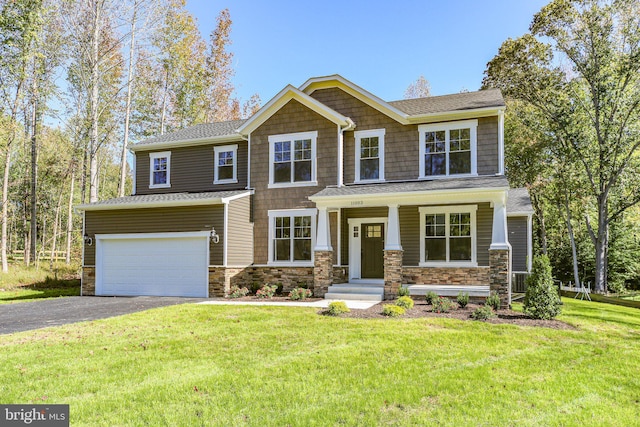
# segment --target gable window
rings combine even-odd
[[[150,183],[149,188],[166,188],[170,187],[170,166],[171,152],[167,151],[163,152],[150,153]]]
[[[269,188],[311,185],[317,185],[316,178],[316,151],[317,131],[309,132],[269,136],[270,158],[269,170],[270,174]]]
[[[384,181],[384,143],[385,129],[375,129],[377,130],[356,131],[354,134],[356,143],[355,182],[380,181]]]
[[[477,119],[456,122],[424,125],[419,126],[420,158],[420,178],[426,178],[448,176],[477,175],[476,157],[477,137]]]
[[[302,264],[311,265],[316,229],[316,209],[300,209],[298,210],[269,211],[269,239],[270,243],[269,250],[269,264]]]
[[[474,266],[476,265],[476,206],[465,206],[419,207],[421,232],[420,251],[420,266],[432,266],[452,264]]]
[[[228,145],[224,146],[214,146],[214,184],[218,184],[237,183],[237,151],[238,145]]]

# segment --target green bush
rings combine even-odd
[[[400,286],[400,287],[398,290],[398,297],[409,296],[410,294],[410,292],[407,286]]]
[[[457,302],[458,304],[461,308],[465,308],[468,304],[469,300],[469,293],[460,291],[457,296]]]
[[[256,292],[256,296],[259,298],[264,299],[268,299],[272,298],[275,294],[277,287],[276,285],[264,285],[261,289]]]
[[[486,298],[485,305],[491,307],[494,311],[498,311],[500,309],[501,303],[499,295],[496,293],[491,293],[491,295],[490,296]]]
[[[438,296],[434,291],[430,291],[425,295],[426,303],[428,304],[432,304],[433,302]]]
[[[236,285],[234,285],[230,287],[229,295],[228,293],[227,297],[230,298],[238,298],[243,297],[249,294],[249,289],[245,287],[240,288]]]
[[[276,286],[275,294],[280,295],[282,295],[283,289],[283,284],[281,282],[277,282],[275,286]]]
[[[296,288],[295,288],[290,292],[289,296],[291,300],[303,300],[312,296],[312,291],[308,289],[300,287]]]
[[[256,281],[253,281],[250,287],[250,292],[255,295],[257,295],[257,293],[260,289],[261,287],[261,283]]]
[[[324,312],[327,314],[333,316],[337,316],[341,314],[350,312],[350,310],[347,306],[345,302],[341,301],[335,301],[330,303],[329,302],[328,309]]]
[[[403,307],[396,305],[388,304],[383,306],[383,309],[382,314],[386,316],[393,317],[398,317],[404,315],[406,311]]]
[[[486,305],[485,305],[475,309],[472,313],[471,316],[474,320],[487,320],[494,317],[495,315],[494,311],[493,310],[490,306]]]
[[[548,257],[543,255],[533,259],[533,265],[531,274],[526,280],[527,288],[523,305],[523,311],[530,316],[536,319],[552,319],[561,313],[561,302],[557,291],[553,283],[551,268]]]
[[[453,303],[448,298],[444,297],[436,297],[432,302],[432,311],[438,313],[446,313],[450,311],[452,307]]]
[[[402,296],[397,299],[395,304],[400,307],[402,307],[408,310],[412,309],[414,306],[414,301],[408,296]]]

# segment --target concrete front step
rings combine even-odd
[[[468,293],[469,296],[474,297],[488,297],[490,294],[490,287],[487,285],[433,285],[418,284],[407,286],[411,295],[425,295],[429,292],[434,292],[439,296],[457,296],[459,292]]]
[[[356,284],[344,283],[346,284],[335,284],[329,287],[327,292],[323,298],[333,300],[345,300],[382,301],[384,297],[384,285]]]

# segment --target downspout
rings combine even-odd
[[[337,187],[344,187],[344,132],[349,131],[355,129],[356,125],[351,119],[347,118],[347,125],[343,127],[338,125],[338,165]]]
[[[135,151],[130,150],[133,156],[132,178],[132,195],[136,195],[136,185],[137,185],[136,181],[137,167],[137,156]]]
[[[223,200],[224,211],[223,218],[223,230],[224,235],[223,240],[223,267],[225,268],[227,267],[228,251],[228,237],[229,233],[228,228],[228,218],[229,204],[229,200]]]
[[[498,113],[498,157],[498,175],[505,175],[505,167],[504,163],[505,159],[504,132],[504,110],[499,110]]]

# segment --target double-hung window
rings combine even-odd
[[[150,153],[150,183],[149,188],[166,188],[170,187],[170,168],[171,152],[169,151],[162,152]]]
[[[238,145],[217,146],[214,147],[214,184],[220,184],[237,183],[237,151]]]
[[[420,178],[428,178],[450,176],[468,176],[477,174],[476,158],[477,142],[477,120],[468,120],[455,122],[424,125],[419,126],[420,160]]]
[[[301,209],[297,210],[285,210],[269,211],[269,264],[299,264],[312,265],[313,257],[313,251],[316,229],[316,209]]]
[[[356,131],[354,134],[356,143],[355,182],[384,181],[384,143],[385,129],[375,129],[377,130]]]
[[[476,206],[472,205],[458,206],[419,207],[421,232],[420,253],[420,266],[446,265],[450,264],[476,266]]]
[[[317,131],[309,132],[269,136],[270,159],[269,168],[270,177],[269,188],[313,185],[317,185],[316,178],[316,153]]]

